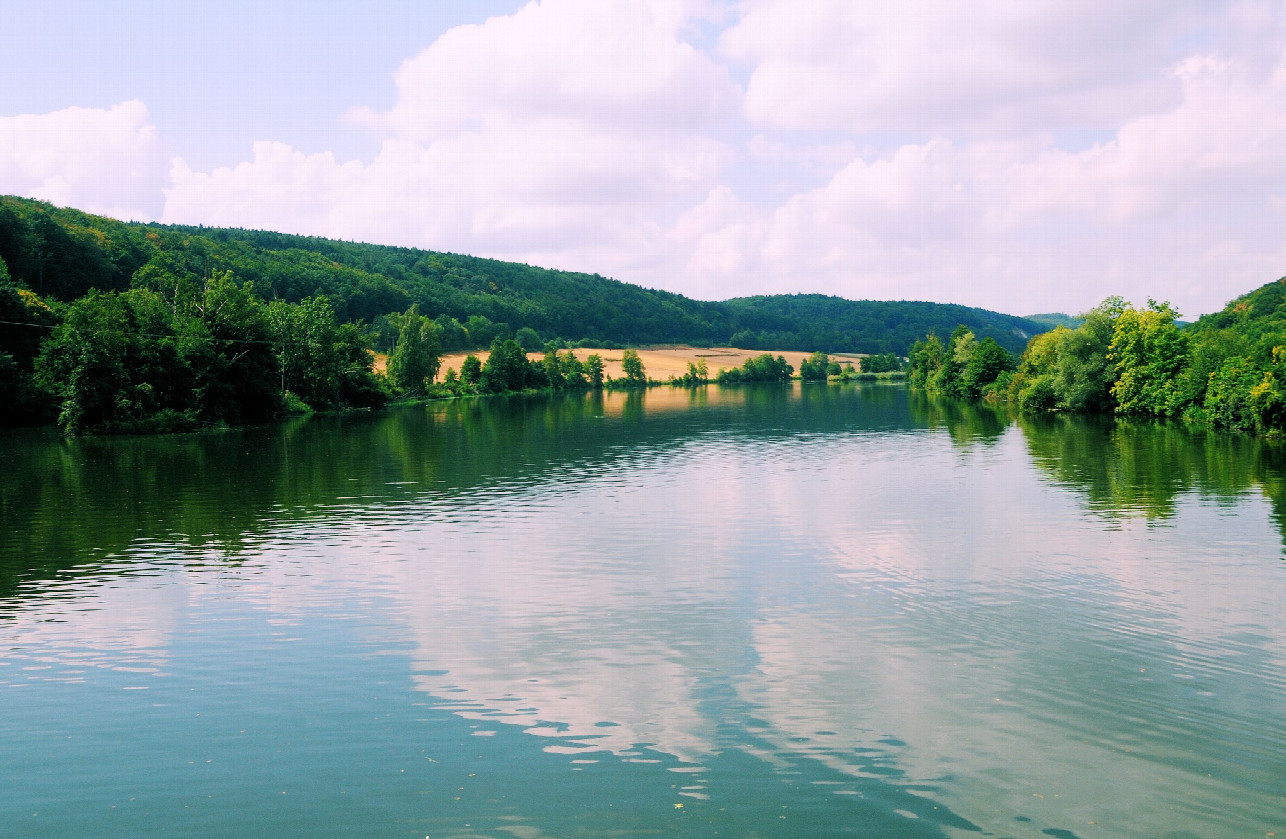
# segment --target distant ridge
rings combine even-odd
[[[1043,314],[1024,315],[1024,319],[1043,325],[1048,331],[1060,326],[1072,329],[1077,328],[1084,322],[1084,318],[1063,313],[1041,313]]]
[[[911,301],[856,301],[816,294],[753,296],[711,303],[590,274],[555,270],[471,256],[254,230],[124,222],[28,199],[0,196],[0,255],[14,280],[42,296],[71,301],[92,290],[128,289],[135,273],[150,264],[198,278],[229,270],[239,281],[252,280],[259,295],[294,302],[324,293],[341,319],[371,322],[415,304],[442,324],[454,319],[464,334],[482,338],[530,327],[543,341],[555,338],[592,343],[730,345],[753,349],[905,354],[913,342],[930,331],[946,336],[959,324],[967,325],[979,338],[991,337],[1011,351],[1020,352],[1031,336],[1051,329],[1048,323],[965,306]]]

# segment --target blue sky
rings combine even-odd
[[[6,0],[4,14],[12,33],[0,54],[0,78],[23,82],[0,85],[0,115],[48,112],[71,105],[100,108],[135,99],[142,100],[170,143],[195,167],[231,166],[243,159],[253,139],[272,138],[309,152],[332,150],[342,158],[373,155],[379,144],[374,134],[343,125],[339,118],[353,106],[391,107],[397,94],[392,78],[399,65],[449,28],[516,11],[521,2],[481,0],[372,0],[358,4],[294,0],[221,0],[217,2],[41,2]]]
[[[120,217],[262,228],[471,253],[602,274],[705,298],[784,292],[957,302],[1015,313],[1085,310],[1110,294],[1171,300],[1189,318],[1286,273],[1286,16],[1277,2],[1091,1],[1021,5],[985,0],[965,5],[937,0],[541,0],[537,2],[11,2],[5,3],[0,82],[0,190]]]

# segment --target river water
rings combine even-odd
[[[1212,837],[1286,837],[1286,450],[1276,444],[1112,420],[1013,418],[986,407],[934,401],[897,386],[797,385],[461,401],[201,435],[62,441],[42,431],[0,436],[0,837],[450,837]]]

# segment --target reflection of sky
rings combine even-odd
[[[1164,523],[1087,519],[1078,496],[1040,481],[1015,428],[995,445],[960,451],[941,433],[755,438],[713,431],[645,453],[608,473],[569,475],[520,487],[494,486],[442,501],[414,493],[360,522],[290,525],[268,536],[236,573],[181,572],[114,578],[29,602],[0,624],[0,638],[28,664],[90,656],[113,665],[163,669],[168,637],[196,611],[233,597],[288,627],[308,613],[392,608],[403,628],[388,629],[390,651],[410,651],[415,686],[486,731],[516,725],[576,760],[604,751],[632,761],[660,752],[697,766],[725,749],[745,749],[771,762],[802,754],[845,777],[889,773],[904,783],[923,784],[964,818],[998,831],[1015,813],[1083,835],[1147,835],[1184,828],[1201,835],[1263,828],[1278,801],[1261,789],[1283,770],[1271,749],[1283,742],[1284,584],[1279,542],[1265,500],[1243,495],[1233,506],[1187,495]],[[703,795],[699,771],[686,791]]]

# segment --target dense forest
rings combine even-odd
[[[1150,301],[1140,308],[1112,297],[1081,317],[1074,329],[1063,325],[1033,338],[1017,360],[986,339],[979,341],[967,327],[958,327],[945,343],[933,334],[915,344],[910,353],[909,381],[914,385],[951,396],[1008,400],[1025,411],[1103,413],[1173,419],[1235,431],[1277,435],[1286,432],[1286,402],[1282,390],[1286,373],[1286,277],[1233,300],[1221,311],[1183,325],[1169,304]]]
[[[853,301],[818,295],[757,297],[709,303],[601,277],[467,256],[257,231],[126,223],[16,197],[0,197],[0,425],[30,424],[56,420],[68,431],[150,431],[258,421],[292,410],[372,406],[398,395],[422,395],[442,352],[493,347],[496,367],[519,352],[555,348],[544,364],[507,371],[461,370],[448,385],[448,392],[488,391],[504,380],[514,386],[591,386],[602,373],[578,368],[575,358],[557,348],[677,343],[901,355],[917,335],[961,324],[1013,351],[1047,326],[984,310],[930,303]],[[387,377],[374,375],[367,347],[391,354]]]

